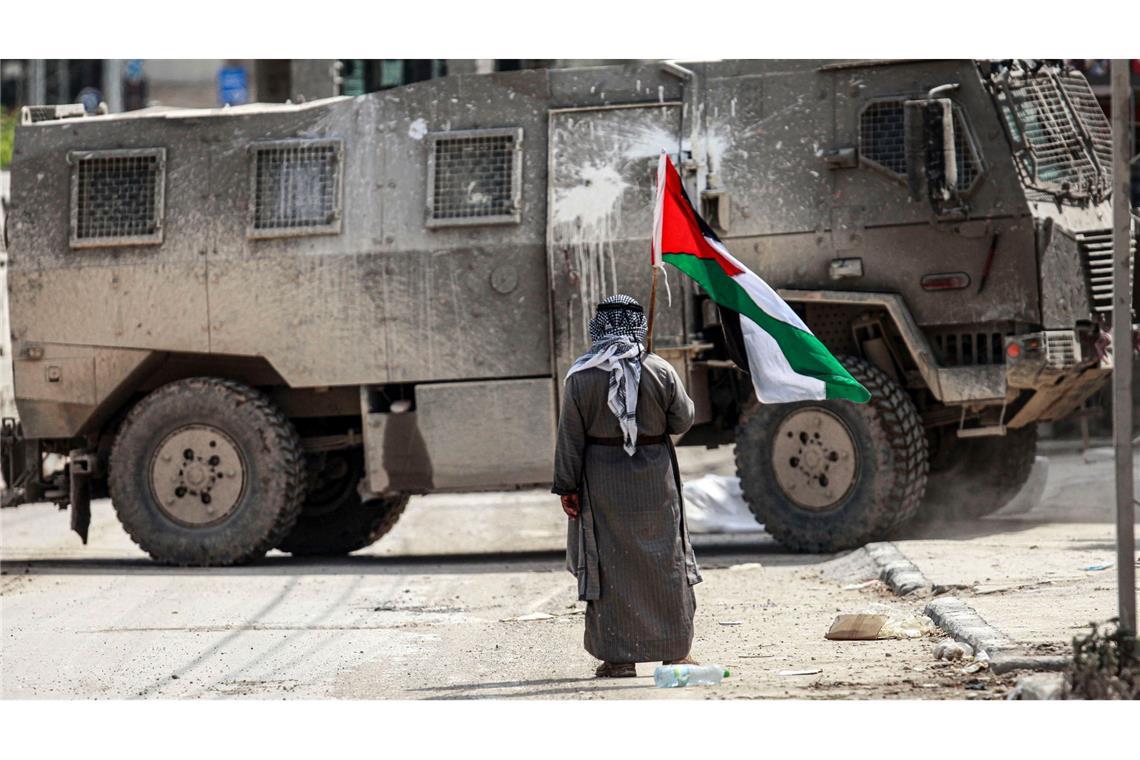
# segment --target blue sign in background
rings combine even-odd
[[[219,70],[217,77],[219,103],[226,105],[240,105],[248,103],[249,99],[248,79],[246,71],[243,67],[225,67]]]
[[[136,83],[142,80],[144,76],[143,63],[143,59],[130,59],[126,61],[125,74],[126,78],[129,82]]]

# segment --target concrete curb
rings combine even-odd
[[[906,596],[917,593],[921,595],[932,593],[933,585],[912,562],[904,556],[892,542],[877,542],[868,544],[863,548],[879,571],[879,577],[897,596]]]
[[[990,660],[990,670],[996,674],[1001,674],[1017,670],[1025,670],[1041,672],[1057,672],[1066,670],[1073,660],[1067,656],[1037,655],[1019,655],[1014,652],[1001,652]]]
[[[967,643],[977,652],[985,652],[989,659],[989,668],[995,675],[1018,670],[1043,671],[1060,671],[1065,669],[1071,661],[1069,657],[1025,654],[1018,645],[1002,632],[985,621],[971,606],[954,596],[942,596],[931,600],[925,605],[924,614],[948,635],[957,641]],[[866,545],[864,551],[878,570],[880,579],[898,596],[905,597],[913,594],[920,596],[933,594],[936,588],[923,574],[892,542],[879,542]]]
[[[924,614],[956,640],[970,644],[976,652],[984,651],[992,657],[999,650],[1012,650],[1016,645],[1007,636],[989,624],[971,607],[956,597],[939,597],[927,603]]]

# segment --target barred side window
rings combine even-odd
[[[972,189],[982,170],[981,161],[962,114],[962,109],[955,104],[953,111],[956,161],[957,165],[957,187],[960,193],[965,193]]]
[[[251,144],[251,167],[250,216],[247,233],[250,238],[270,238],[339,233],[341,229],[341,198],[343,143],[338,140],[286,140]]]
[[[70,245],[74,248],[161,244],[163,240],[163,223],[165,172],[165,148],[119,150],[73,151],[67,154],[71,166]]]
[[[873,162],[890,172],[904,177],[907,172],[905,137],[905,109],[903,100],[873,102],[867,105],[860,116],[860,154],[865,160]]]
[[[522,128],[473,130],[430,134],[428,140],[427,223],[428,227],[505,223],[520,223],[521,216]]]
[[[874,164],[901,179],[907,175],[905,116],[905,100],[874,101],[865,107],[860,116],[859,148],[862,159]],[[954,104],[953,111],[956,156],[957,160],[958,190],[965,193],[972,188],[982,171],[981,161],[968,129],[961,108]]]

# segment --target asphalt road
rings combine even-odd
[[[303,561],[275,553],[253,566],[222,569],[174,569],[155,566],[124,536],[108,502],[96,502],[88,547],[67,530],[67,515],[43,504],[0,512],[0,641],[0,694],[5,698],[255,697],[260,698],[697,698],[780,697],[989,698],[1003,696],[1011,684],[997,677],[961,674],[961,664],[937,663],[930,657],[935,638],[833,643],[822,638],[835,615],[880,604],[899,619],[920,614],[923,601],[900,602],[876,584],[850,589],[871,572],[848,557],[787,554],[764,533],[698,536],[694,541],[706,581],[696,588],[698,603],[694,657],[727,666],[733,674],[721,687],[657,690],[651,684],[652,663],[640,665],[637,679],[594,680],[595,661],[581,648],[583,604],[576,602],[573,579],[563,568],[564,519],[553,497],[540,492],[418,497],[391,534],[365,552],[338,560]],[[908,538],[899,545],[921,557],[927,575],[951,574],[980,589],[998,583],[995,558],[1031,577],[1033,551],[1076,577],[1077,586],[1056,583],[1052,626],[1026,637],[1063,642],[1084,615],[1110,616],[1114,595],[1100,590],[1107,578],[1076,569],[1089,557],[1100,558],[1112,525],[1085,515],[1085,522],[1057,521],[1061,507],[1048,493],[1044,502],[1026,514]],[[1049,470],[1060,486],[1072,482],[1074,467],[1090,480],[1080,498],[1093,498],[1111,464],[1073,462]],[[1036,616],[1033,599],[1016,592],[979,595],[1021,611],[1002,624],[1015,627]],[[1088,537],[1087,555],[1069,555],[1058,545],[1043,553],[1040,533],[1060,542]],[[687,474],[727,468],[723,452],[688,462]],[[1075,618],[1064,620],[1065,596],[1083,598]]]

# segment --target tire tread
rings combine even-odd
[[[744,497],[755,516],[780,543],[796,551],[811,552],[831,552],[853,547],[890,534],[913,518],[922,504],[928,471],[927,442],[923,426],[913,402],[903,389],[881,370],[863,359],[840,355],[839,360],[871,394],[869,403],[879,424],[870,432],[891,452],[895,477],[890,479],[890,488],[871,505],[861,520],[833,528],[827,536],[810,535],[797,520],[787,519],[778,511],[766,508],[765,498],[771,485],[762,475],[754,470],[758,465],[748,454],[763,437],[771,434],[764,406],[757,407],[743,417],[737,429],[736,464]]]
[[[263,556],[289,533],[301,513],[305,490],[304,453],[300,438],[291,422],[263,393],[236,381],[214,377],[193,377],[170,383],[157,389],[136,404],[124,419],[113,444],[109,464],[109,483],[115,508],[120,521],[132,541],[158,561],[183,566],[207,566],[243,564]],[[271,468],[284,479],[284,502],[267,534],[258,538],[242,537],[223,557],[166,556],[164,550],[143,527],[143,521],[135,518],[141,496],[136,493],[128,475],[128,468],[138,466],[137,462],[124,461],[127,446],[146,412],[155,406],[178,398],[203,394],[217,394],[236,407],[251,406],[263,422],[261,438],[267,449],[278,452],[279,456],[267,458]]]

